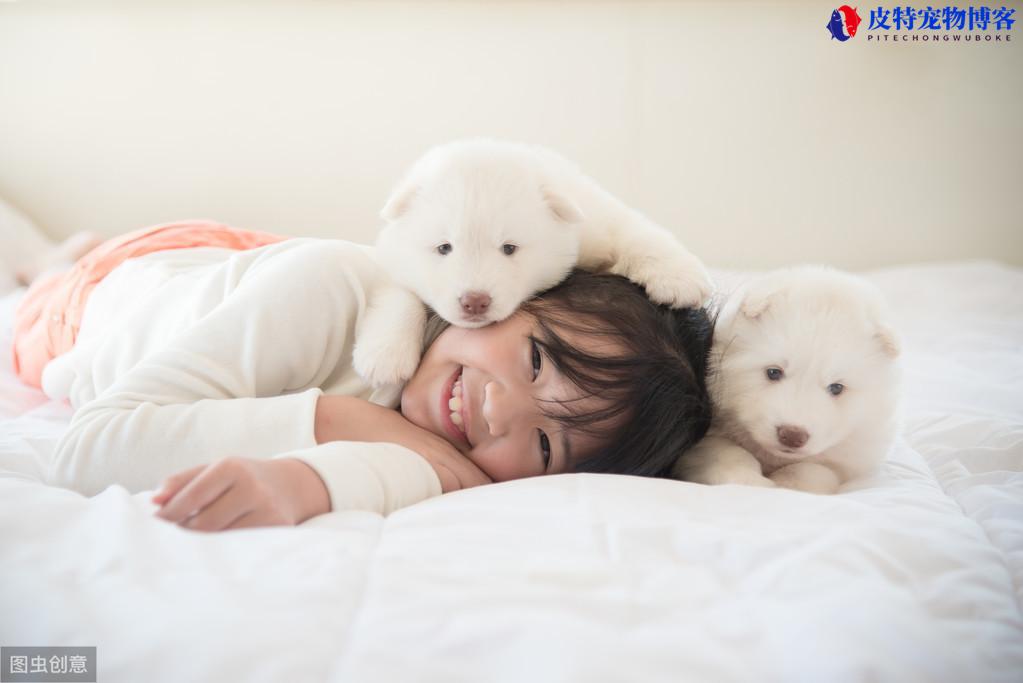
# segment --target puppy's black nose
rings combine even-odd
[[[777,427],[777,434],[779,442],[787,447],[796,449],[804,446],[810,437],[806,430],[800,427],[789,425],[782,425]]]
[[[476,292],[470,291],[462,295],[459,299],[460,304],[464,313],[468,315],[475,316],[484,314],[488,309],[491,302],[491,296],[484,292]]]

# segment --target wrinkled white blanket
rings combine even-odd
[[[356,512],[326,514],[296,529],[257,529],[210,535],[182,530],[154,518],[146,496],[112,486],[91,500],[37,481],[71,410],[15,382],[8,360],[11,312],[20,290],[0,302],[0,645],[97,645],[100,681],[482,681],[1021,681],[1023,672],[1023,272],[987,262],[893,268],[868,275],[890,296],[905,341],[905,426],[882,475],[831,497],[734,486],[718,487],[609,475],[564,475],[510,482],[448,494],[387,516]]]

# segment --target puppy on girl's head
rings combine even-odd
[[[574,267],[615,272],[644,286],[652,300],[678,307],[698,306],[711,294],[710,280],[701,262],[667,231],[613,197],[570,162],[545,148],[495,140],[471,139],[434,147],[418,160],[390,196],[381,214],[386,223],[377,240],[377,256],[394,282],[375,291],[358,328],[354,358],[356,370],[374,385],[403,381],[412,375],[419,361],[426,315],[424,303],[453,325],[478,327],[505,319],[527,298],[560,282]]]

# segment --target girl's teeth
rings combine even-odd
[[[461,382],[461,373],[452,386],[452,394],[449,400],[448,405],[451,412],[450,417],[451,421],[464,433],[465,431],[463,421],[461,414],[462,402],[462,397],[463,390]]]

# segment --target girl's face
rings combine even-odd
[[[404,389],[401,399],[401,411],[406,418],[419,426],[445,438],[468,457],[495,482],[567,471],[597,444],[594,438],[572,431],[565,431],[558,422],[544,415],[544,410],[557,412],[558,406],[544,401],[574,399],[580,396],[579,390],[558,371],[528,337],[541,335],[534,317],[520,312],[501,322],[477,329],[449,327],[429,347],[416,372]],[[589,398],[572,405],[582,410],[593,410],[595,399]],[[584,341],[565,334],[567,341]]]

